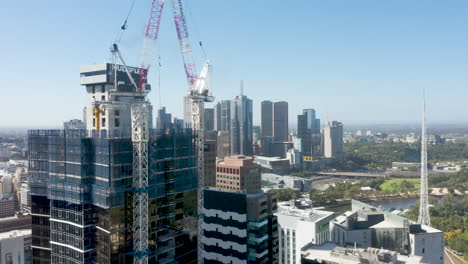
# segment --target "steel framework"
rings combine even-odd
[[[131,111],[132,125],[133,160],[133,185],[134,189],[133,200],[133,231],[134,263],[143,264],[148,263],[148,257],[149,253],[148,246],[148,193],[147,189],[148,185],[148,152],[149,124],[148,115],[149,109],[148,104],[144,103],[132,105]]]
[[[426,126],[426,110],[425,97],[424,99],[423,105],[422,124],[421,149],[421,176],[420,199],[420,206],[419,210],[418,223],[426,225],[431,226],[430,216],[429,212],[428,195],[428,185],[427,162],[427,149]]]

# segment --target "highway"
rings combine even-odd
[[[468,264],[468,262],[464,260],[459,256],[451,252],[451,250],[446,247],[445,246],[444,252],[445,250],[444,259],[444,264]]]

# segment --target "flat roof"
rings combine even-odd
[[[10,238],[26,236],[31,235],[31,230],[29,229],[23,229],[21,230],[16,230],[0,233],[0,240]]]
[[[283,205],[279,205],[276,215],[282,215],[291,216],[299,218],[301,218],[302,221],[317,222],[321,220],[334,214],[334,212],[318,210],[316,209],[300,209],[295,207]]]

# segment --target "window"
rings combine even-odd
[[[104,93],[105,91],[105,87],[103,86],[101,86],[101,92]]]
[[[106,100],[105,99],[105,95],[102,95],[101,98],[102,101]]]
[[[102,127],[105,127],[106,125],[106,118],[102,118]]]
[[[115,127],[119,127],[120,126],[120,122],[119,118],[115,118]]]
[[[119,110],[115,110],[115,116],[120,116],[120,111]]]

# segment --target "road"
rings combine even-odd
[[[468,262],[462,259],[462,258],[455,254],[450,251],[450,249],[446,248],[445,247],[444,264],[468,264]]]

